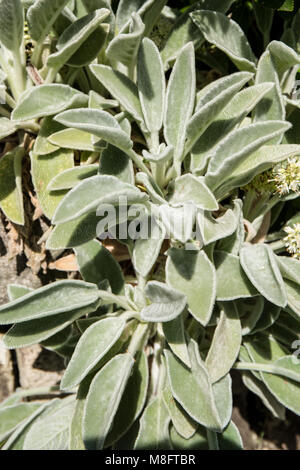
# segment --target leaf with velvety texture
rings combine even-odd
[[[115,118],[107,112],[94,109],[79,109],[62,112],[62,113],[57,115],[55,119],[67,127],[78,129],[92,134],[125,151],[125,152],[131,149],[132,143],[129,136],[123,131]]]
[[[54,315],[74,310],[74,309],[94,304],[98,299],[98,292],[97,287],[93,284],[77,280],[64,280],[53,283],[30,292],[18,299],[0,307],[0,324],[4,325],[32,320],[38,318]]]
[[[134,186],[120,181],[116,177],[107,175],[96,175],[81,182],[66,195],[57,208],[53,218],[53,223],[58,224],[72,220],[81,216],[93,210],[97,210],[100,205],[109,204],[118,206],[120,202],[120,197],[126,197],[129,205],[137,202],[141,203],[147,199],[147,195]]]
[[[125,322],[120,318],[108,318],[99,321],[91,325],[83,334],[77,344],[73,354],[62,379],[61,388],[63,390],[71,389],[77,385],[83,380],[115,343],[120,338],[125,326]]]
[[[227,374],[231,369],[238,356],[242,339],[242,335],[241,324],[235,304],[233,303],[228,304],[224,303],[222,307],[220,319],[216,328],[213,338],[206,360],[206,365],[212,382],[215,383]]]
[[[167,322],[172,320],[180,315],[186,306],[186,296],[162,283],[157,281],[149,281],[145,290],[145,295],[150,299],[152,303],[141,311],[141,317],[144,321],[155,322]]]
[[[213,44],[225,53],[239,69],[253,72],[256,68],[256,59],[253,53],[246,37],[243,31],[237,23],[221,13],[212,11],[201,11],[192,12],[190,16],[202,33],[207,41]]]
[[[105,440],[109,432],[119,405],[134,364],[134,359],[130,354],[126,353],[115,356],[97,373],[92,382],[87,396],[84,413],[83,426],[83,438],[85,445],[88,450],[102,450]]]
[[[268,300],[276,305],[283,307],[286,306],[287,301],[287,297],[282,277],[273,252],[266,244],[257,244],[253,245],[247,244],[241,249],[240,258],[243,269],[252,283],[261,294]]]
[[[168,284],[185,294],[187,298],[188,308],[191,313],[202,325],[206,325],[209,321],[211,316],[215,300],[216,292],[216,276],[214,267],[208,258],[204,251],[189,251],[182,249],[170,248],[166,268],[166,276]]]
[[[17,121],[24,121],[52,115],[59,113],[68,108],[83,106],[87,103],[88,97],[67,85],[59,84],[52,84],[50,85],[41,85],[27,90],[21,97],[16,107],[12,113],[12,120]]]
[[[154,42],[147,38],[142,41],[139,51],[137,68],[138,74],[138,90],[146,126],[150,132],[158,132],[162,126],[165,100],[165,91],[166,87],[164,70],[160,54]]]

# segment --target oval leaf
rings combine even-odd
[[[84,413],[83,428],[83,438],[85,445],[88,450],[98,450],[102,449],[107,435],[111,427],[132,369],[134,361],[130,354],[120,354],[111,359],[97,374],[94,378],[91,384],[86,401]]]
[[[75,309],[93,304],[98,300],[98,291],[96,285],[80,281],[65,280],[56,282],[40,288],[25,295],[18,299],[0,307],[0,324],[7,324],[18,323],[34,319],[66,312],[71,311]]]
[[[91,325],[83,334],[77,344],[74,352],[62,379],[61,386],[62,390],[70,389],[79,384],[88,374],[106,353],[107,353],[120,337],[125,327],[125,323],[122,319],[116,318],[107,318]]]

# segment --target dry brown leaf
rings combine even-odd
[[[55,261],[49,264],[49,269],[53,270],[66,271],[78,271],[78,267],[75,255],[74,254],[70,254]]]

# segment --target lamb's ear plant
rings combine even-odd
[[[224,14],[233,2],[202,0],[178,18],[161,52],[149,36],[166,2],[149,0],[133,11],[138,2],[120,1],[115,15],[108,0],[76,2],[72,12],[70,2],[38,0],[27,10],[26,16],[34,48],[27,77],[22,33],[24,12],[20,1],[0,0],[0,10],[7,12],[0,33],[3,77],[9,101],[2,109],[2,137],[11,135],[16,143],[0,160],[6,175],[15,175],[14,189],[1,199],[1,208],[16,223],[23,222],[20,185],[21,163],[31,142],[31,169],[37,196],[44,214],[52,220],[53,229],[46,242],[49,250],[73,249],[82,279],[61,280],[33,291],[17,285],[9,286],[10,303],[0,307],[0,325],[13,325],[2,339],[5,346],[12,349],[39,343],[65,357],[66,367],[59,390],[18,391],[0,406],[0,441],[5,449],[242,449],[240,432],[232,420],[232,373],[241,375],[244,385],[257,395],[276,418],[285,419],[285,408],[300,415],[300,364],[296,354],[300,330],[300,219],[297,210],[278,221],[285,208],[296,207],[300,181],[300,142],[292,127],[299,117],[299,100],[292,93],[300,60],[297,50],[280,41],[272,41],[258,59],[239,25]],[[230,59],[237,69],[198,89],[197,72],[203,47],[218,49],[226,67]],[[23,401],[42,394],[54,394],[50,402]],[[114,252],[124,249],[126,261],[117,262]],[[103,240],[108,233],[115,240]]]

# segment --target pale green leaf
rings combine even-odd
[[[32,6],[28,10],[27,15],[27,19],[30,31],[30,34],[33,39],[42,43],[51,30],[52,27],[58,17],[67,4],[69,0],[36,0]]]
[[[134,245],[132,257],[132,261],[135,269],[139,274],[146,278],[155,264],[161,249],[163,242],[165,238],[165,233],[164,229],[147,216],[145,220],[146,226],[150,226],[150,232],[147,231],[147,237],[145,238],[142,237],[137,240]],[[140,225],[142,225],[141,230],[143,230],[143,220]]]
[[[187,141],[185,150],[185,154],[187,154],[189,150],[192,150],[194,145],[206,130],[215,120],[219,118],[219,114],[224,110],[240,89],[249,81],[252,76],[252,74],[248,72],[237,72],[213,82],[198,93],[197,100],[198,101],[196,111],[189,121],[187,129]]]
[[[115,146],[109,144],[106,149],[102,152],[100,160],[99,170],[99,174],[104,175],[111,175],[116,177],[122,181],[126,183],[134,184],[134,173],[132,160],[123,152]]]
[[[22,182],[22,161],[24,154],[24,150],[21,146],[16,148],[2,156],[0,162],[0,177],[1,181],[0,194],[0,207],[9,220],[20,225],[24,225],[25,221],[24,216]]]
[[[234,188],[243,186],[249,183],[257,175],[273,167],[276,163],[280,163],[288,158],[300,153],[300,146],[296,145],[283,144],[279,145],[265,145],[247,157],[235,166],[232,170],[231,175],[225,182],[223,186],[221,186],[220,191],[224,193]]]
[[[121,0],[118,2],[118,6],[116,14],[116,22],[117,32],[120,32],[123,28],[130,20],[132,13],[136,12],[143,6],[144,0]]]
[[[194,234],[193,233],[194,224],[196,219],[196,207],[191,203],[186,203],[177,207],[173,207],[167,204],[162,204],[159,208],[159,217],[164,226],[166,230],[167,238],[171,238],[180,241],[181,243],[185,243],[189,240],[193,238]]]
[[[220,420],[222,429],[225,429],[228,425],[230,421],[232,414],[233,407],[232,386],[232,381],[229,373],[221,379],[214,383],[213,383],[212,387],[214,399]]]
[[[224,214],[217,218],[213,217],[210,212],[206,211],[198,211],[197,219],[204,244],[204,246],[214,242],[218,240],[229,236],[233,234],[237,228],[237,224],[238,222],[235,216],[233,211],[228,208]]]
[[[93,137],[90,133],[77,129],[68,128],[61,130],[50,135],[48,138],[49,145],[54,145],[54,146],[68,149],[81,150],[83,151],[98,152],[106,147],[106,143],[100,140],[100,141],[93,143]],[[59,123],[56,124],[62,127]]]
[[[213,156],[210,160],[205,180],[207,185],[212,189],[220,187],[223,182],[230,178],[233,170],[247,157],[278,135],[282,135],[290,128],[290,124],[283,121],[270,121],[266,122],[261,122],[237,129],[230,134],[219,144]]]
[[[147,195],[132,185],[122,182],[116,177],[108,175],[97,175],[84,180],[80,183],[68,193],[58,206],[52,221],[56,224],[68,221],[79,217],[93,210],[96,210],[101,204],[111,204],[117,206],[120,204],[120,197],[127,197],[127,204],[132,204],[138,202],[142,202],[147,199]]]
[[[237,23],[220,13],[213,11],[197,11],[190,14],[191,18],[201,31],[207,41],[213,44],[226,54],[240,70],[255,71],[255,67],[256,59],[245,35],[243,31]]]
[[[171,390],[174,397],[193,420],[212,430],[216,430],[220,431],[220,424],[218,415],[213,396],[211,385],[209,381],[207,371],[199,364],[196,376],[188,369],[169,351],[165,351],[165,355],[167,360],[167,367]]]
[[[252,283],[261,294],[268,300],[276,305],[283,307],[287,304],[287,298],[284,283],[273,252],[266,244],[257,244],[253,245],[247,244],[241,249],[240,258],[243,269]]]
[[[139,15],[137,13],[133,13],[130,22],[129,31],[125,33],[121,32],[111,41],[106,50],[106,54],[110,62],[113,64],[116,62],[120,62],[129,68],[133,64],[135,64],[138,51],[145,30],[145,26]]]
[[[18,299],[0,307],[0,324],[7,324],[18,323],[43,317],[71,311],[78,308],[88,306],[94,304],[98,299],[98,294],[97,287],[93,284],[87,283],[82,281],[64,280],[44,286],[25,295]]]
[[[290,379],[273,374],[261,373],[264,382],[268,389],[281,404],[299,416],[300,416],[300,361],[292,356],[285,356],[275,361],[274,366],[286,369],[296,374],[299,378],[297,382]]]
[[[234,303],[225,303],[221,305],[221,316],[215,331],[211,345],[206,358],[206,364],[212,383],[216,382],[226,375],[230,371],[238,356],[242,339],[242,335],[241,324],[236,307]]]
[[[300,260],[294,258],[283,256],[276,256],[276,259],[283,278],[298,284],[300,283]]]
[[[112,347],[120,337],[125,327],[125,322],[120,318],[108,318],[99,321],[90,326],[83,334],[77,344],[74,352],[63,376],[61,384],[61,390],[71,389],[81,382]]]
[[[279,316],[281,311],[281,308],[265,300],[265,304],[264,309],[254,328],[251,333],[253,334],[259,331],[262,331],[269,327],[273,324],[275,323]]]
[[[23,38],[24,18],[23,8],[20,0],[0,0],[0,42],[8,49],[19,55],[19,50],[22,43]]]
[[[99,450],[103,448],[104,443],[112,424],[134,364],[134,361],[131,355],[126,353],[118,355],[109,361],[97,374],[92,381],[86,401],[83,424],[83,438],[86,448],[90,450]]]
[[[5,117],[0,117],[0,139],[2,139],[12,134],[16,131],[16,127],[15,127],[14,123]]]
[[[148,390],[149,376],[149,371],[147,357],[145,352],[141,352],[135,359],[135,362],[131,376],[129,378],[117,412],[111,429],[108,435],[104,446],[107,447],[124,435],[141,413],[145,404]]]
[[[93,240],[78,247],[74,250],[76,254],[77,261],[81,275],[85,281],[98,284],[104,280],[108,280],[113,293],[115,294],[119,294],[123,293],[124,287],[124,279],[120,266],[111,253],[97,241]]]
[[[70,66],[80,68],[88,65],[100,54],[106,43],[109,31],[109,25],[105,23],[97,27],[80,46],[74,54],[68,59],[67,64]]]
[[[193,5],[187,10],[182,13],[174,24],[169,35],[162,51],[162,59],[167,69],[171,62],[175,60],[184,45],[192,40],[197,48],[204,42],[204,37],[190,17],[190,13],[195,10],[200,8],[201,9],[219,11],[225,13],[233,2],[233,0],[200,0]]]
[[[56,120],[66,126],[90,133],[97,136],[123,150],[126,152],[132,147],[132,143],[128,135],[123,131],[115,118],[111,115],[108,112],[94,109],[78,109],[74,110],[66,111],[56,116]]]
[[[214,121],[200,137],[191,150],[191,169],[196,172],[200,171],[203,172],[206,166],[208,160],[213,154],[215,149],[222,139],[226,137],[249,113],[274,85],[267,83],[256,85],[244,89],[235,95]]]
[[[157,281],[150,281],[146,286],[145,291],[145,295],[150,299],[152,303],[146,307],[143,308],[141,312],[141,317],[143,321],[154,322],[167,322],[172,320],[180,315],[186,306],[186,296],[182,294],[177,290],[173,289],[162,283]]]
[[[285,279],[284,283],[287,296],[288,304],[288,305],[295,314],[300,317],[300,300],[299,283],[300,282],[296,283],[287,279]]]
[[[39,404],[38,408],[24,420],[17,427],[2,447],[1,450],[23,450],[24,443],[27,433],[30,428],[31,423],[33,423],[37,417],[43,413],[45,409],[47,409],[53,403],[51,401],[44,404]]]
[[[53,192],[48,188],[48,186],[52,179],[63,172],[74,167],[74,157],[73,152],[69,150],[59,149],[53,153],[45,155],[39,155],[32,152],[30,154],[32,179],[38,200],[44,214],[50,219],[51,219],[58,205],[66,194],[68,192],[64,190]]]
[[[58,51],[50,55],[47,60],[47,66],[54,69],[59,70],[64,64],[68,62],[80,47],[109,15],[110,11],[104,8],[95,11],[81,18],[70,25],[63,33],[60,37],[57,46]]]
[[[258,63],[256,78],[256,84],[267,82],[273,82],[275,86],[267,94],[256,107],[254,111],[254,121],[280,120],[284,120],[286,116],[283,98],[277,73],[269,51],[267,49],[262,55]],[[272,143],[277,144],[282,140],[281,136],[275,138]]]
[[[169,434],[169,429],[170,417],[162,396],[157,396],[147,406],[141,418],[139,431],[134,448],[136,450],[166,450],[171,448]]]
[[[275,418],[283,420],[285,419],[285,408],[281,405],[267,388],[266,385],[251,374],[246,372],[247,373],[243,373],[242,379],[245,386],[259,397],[263,403],[271,412]]]
[[[40,407],[40,404],[28,403],[20,403],[7,406],[0,410],[0,442],[8,438],[10,434],[12,434],[18,425],[20,424]]]
[[[48,139],[52,134],[62,130],[63,126],[54,120],[52,116],[48,116],[43,119],[40,129],[34,144],[33,150],[36,154],[41,155],[46,155],[52,153],[58,149],[61,145],[52,144]]]
[[[129,113],[139,122],[143,122],[143,115],[139,99],[137,85],[121,72],[111,69],[113,68],[103,65],[94,64],[89,67],[99,81],[111,94],[114,98],[118,100],[128,113]]]
[[[183,152],[186,135],[186,128],[193,111],[195,103],[195,89],[196,85],[194,48],[192,43],[188,43],[182,50],[179,55],[173,68],[168,84],[166,98],[166,104],[164,120],[164,134],[167,144],[173,146],[175,150],[174,160],[180,160]]]
[[[183,319],[183,315],[182,315],[169,322],[164,322],[162,326],[163,326],[163,331],[167,342],[169,346],[172,351],[187,367],[191,367],[191,365],[186,342],[185,336]]]
[[[114,213],[112,218],[104,216],[97,216],[96,211],[93,210],[82,216],[78,217],[73,220],[57,225],[52,232],[46,242],[47,249],[51,249],[56,250],[68,248],[73,248],[96,238],[97,234],[97,226],[105,220],[106,224],[106,230],[113,229],[116,225],[116,220],[121,224],[128,220],[127,211],[120,211],[116,210],[116,219]]]
[[[169,189],[170,193],[168,196],[168,202],[173,205],[179,205],[191,202],[195,204],[198,208],[210,211],[217,210],[219,206],[214,196],[210,190],[206,185],[203,177],[197,177],[190,174],[186,174],[176,179]]]
[[[90,165],[86,165],[78,166],[65,170],[58,174],[53,178],[51,180],[47,187],[47,190],[52,191],[59,191],[68,189],[72,189],[74,187],[83,180],[92,176],[96,175],[98,172],[99,164],[92,164]]]
[[[159,17],[162,9],[167,2],[167,0],[148,0],[144,1],[136,0],[120,0],[117,15],[117,32],[121,32],[128,31],[130,24],[130,17],[132,13],[137,12],[142,19],[145,25],[145,31],[144,35],[148,36]]]
[[[87,105],[88,97],[67,85],[57,84],[52,84],[50,85],[43,85],[29,89],[21,96],[17,106],[13,111],[12,115],[12,119],[16,121],[24,121],[52,115],[59,113],[68,108]]]
[[[69,429],[75,406],[75,402],[74,397],[58,400],[54,406],[45,409],[45,410],[34,422],[26,435],[23,450],[68,450],[68,445]]]
[[[192,437],[195,433],[197,428],[197,424],[193,422],[191,418],[186,414],[180,405],[176,401],[173,397],[169,384],[164,389],[162,393],[163,399],[168,411],[171,418],[172,423],[176,430],[183,438],[188,439]]]
[[[166,268],[166,273],[167,283],[180,291],[186,295],[189,310],[196,320],[205,325],[209,322],[215,301],[216,293],[216,275],[214,267],[208,258],[204,251],[187,251],[183,249],[178,249],[172,248],[169,252]]]
[[[236,300],[235,303],[238,312],[241,319],[242,331],[242,336],[246,335],[251,334],[264,311],[265,304],[264,300],[261,296],[257,296],[249,299],[244,299]]]
[[[95,301],[94,304],[85,307],[75,308],[71,311],[44,318],[39,318],[21,323],[18,323],[11,327],[9,331],[5,335],[2,341],[6,348],[13,349],[21,348],[40,343],[55,335],[66,328],[79,318],[95,311],[98,305],[98,301]]]
[[[149,132],[158,132],[162,127],[165,99],[165,90],[166,88],[164,70],[160,54],[155,44],[150,39],[146,38],[142,41],[139,51],[137,68],[138,82],[138,89],[145,122]]]
[[[32,291],[33,289],[26,286],[21,285],[17,284],[11,284],[7,286],[7,294],[9,298],[10,301],[14,300]]]
[[[242,298],[252,297],[258,294],[255,288],[248,279],[241,267],[239,257],[223,251],[216,251],[214,254],[214,258],[217,277],[217,300],[227,301]]]
[[[295,51],[295,50],[290,47],[283,42],[274,40],[268,46],[274,64],[280,80],[282,79],[285,72],[291,68],[295,66],[300,66],[300,57]]]

